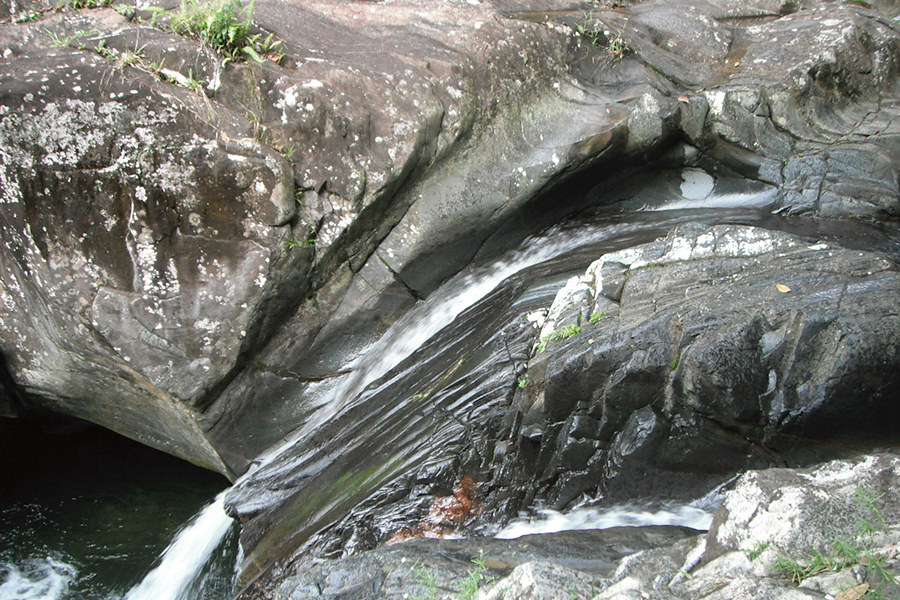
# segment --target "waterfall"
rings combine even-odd
[[[177,534],[175,538],[161,556],[160,564],[148,574],[141,582],[127,593],[124,600],[195,600],[184,596],[191,584],[200,574],[213,552],[221,543],[234,521],[224,512],[224,502],[225,492],[222,492]]]
[[[397,321],[352,364],[346,365],[350,372],[334,388],[325,402],[297,428],[256,458],[254,467],[226,490],[182,531],[165,552],[158,567],[125,596],[125,600],[189,600],[184,596],[193,579],[201,572],[208,557],[225,536],[232,521],[223,511],[223,500],[226,494],[239,499],[245,509],[250,506],[262,510],[288,496],[294,489],[265,489],[265,482],[287,476],[289,470],[316,476],[336,459],[330,448],[315,446],[304,448],[289,458],[285,456],[291,448],[329,423],[345,416],[367,397],[367,388],[412,355],[467,310],[496,290],[505,280],[527,269],[592,244],[608,244],[612,240],[633,240],[661,228],[660,223],[675,224],[684,217],[675,216],[625,224],[608,218],[578,223],[577,227],[555,226],[541,234],[527,239],[516,249],[489,263],[468,269],[451,278]],[[324,489],[330,484],[329,476],[337,476],[336,472],[325,475],[315,484]],[[386,408],[373,408],[372,413],[378,416],[380,410],[386,411],[387,420],[396,408],[390,405]],[[404,446],[403,460],[414,461],[418,455]],[[339,435],[328,441],[346,443],[344,447],[355,448],[352,442]],[[692,514],[681,517],[705,519],[705,514]],[[379,422],[378,432],[388,427]],[[392,423],[403,431],[408,429]]]
[[[414,307],[399,319],[373,344],[362,355],[362,359],[355,364],[347,365],[353,371],[335,388],[330,400],[324,404],[299,428],[256,459],[261,471],[299,441],[352,406],[354,402],[367,387],[411,355],[436,334],[453,322],[459,315],[489,294],[508,278],[524,270],[584,245],[608,237],[614,232],[637,229],[630,225],[604,223],[582,224],[578,229],[555,226],[539,235],[529,237],[516,249],[488,264],[465,271],[449,279],[425,300]]]

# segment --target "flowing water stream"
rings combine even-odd
[[[310,401],[316,408],[284,441],[261,455],[254,468],[188,522],[143,581],[131,574],[131,584],[103,584],[98,592],[86,591],[97,574],[86,572],[82,561],[45,546],[30,554],[0,547],[0,600],[84,598],[102,600],[220,600],[229,596],[235,556],[232,521],[221,508],[226,501],[245,513],[271,509],[279,534],[255,539],[251,556],[242,557],[245,565],[293,551],[315,540],[317,533],[355,513],[378,491],[408,473],[420,472],[453,456],[468,427],[508,396],[526,360],[533,339],[522,333],[528,315],[548,305],[569,276],[580,273],[601,254],[652,240],[682,222],[766,224],[770,228],[793,229],[792,223],[765,210],[773,197],[771,189],[733,185],[719,190],[709,176],[687,169],[680,174],[681,188],[664,197],[633,194],[620,203],[615,213],[593,214],[549,228],[495,259],[471,267],[452,278],[387,330],[341,378]],[[632,506],[601,510],[585,507],[566,515],[547,513],[511,524],[500,535],[513,538],[518,532],[656,522],[701,525],[708,523],[709,505],[648,507]],[[102,559],[110,564],[122,559],[113,549]],[[27,501],[2,510],[20,512]],[[93,526],[102,531],[106,526],[100,518]],[[392,516],[381,516],[389,528]]]

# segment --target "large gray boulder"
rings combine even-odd
[[[893,306],[900,284],[896,263],[882,255],[844,249],[835,245],[753,227],[685,225],[655,242],[606,255],[560,291],[543,327],[541,349],[531,361],[528,387],[521,391],[522,435],[539,445],[540,457],[533,471],[538,480],[551,482],[546,495],[552,504],[562,508],[584,491],[625,499],[636,496],[689,495],[755,463],[766,464],[780,454],[783,460],[796,460],[818,440],[860,438],[874,440],[891,437],[900,414],[895,398],[900,352],[897,342],[900,326]],[[567,339],[555,333],[577,330],[581,332]]]
[[[746,472],[726,494],[707,535],[693,541],[693,545],[646,550],[625,558],[601,587],[605,588],[595,599],[630,598],[691,598],[743,600],[777,598],[859,598],[865,595],[890,599],[899,593],[900,561],[896,560],[900,535],[897,510],[898,457],[894,454],[874,454],[838,460],[806,469],[772,469]]]
[[[3,174],[2,349],[13,377],[31,405],[81,417],[230,475],[282,433],[256,423],[250,433],[234,429],[248,401],[227,396],[209,409],[235,375],[272,360],[249,360],[304,300],[319,292],[292,329],[292,338],[312,343],[327,322],[359,315],[381,295],[402,294],[395,314],[416,300],[389,269],[399,267],[390,248],[370,261],[374,250],[420,195],[434,203],[448,194],[421,193],[423,171],[460,174],[443,163],[468,161],[486,173],[503,168],[490,156],[499,149],[517,162],[527,145],[496,112],[514,107],[513,119],[528,113],[535,123],[530,136],[569,116],[566,108],[586,95],[569,82],[561,92],[550,87],[563,73],[569,30],[497,19],[488,5],[433,6],[426,19],[415,2],[373,11],[374,5],[309,4],[299,10],[259,2],[253,19],[281,41],[285,56],[278,62],[227,64],[212,50],[152,23],[147,12],[130,20],[111,10],[57,10],[11,4],[16,18],[29,13],[39,17],[3,25],[2,101],[0,135]],[[518,197],[521,204],[548,175],[563,168],[569,145],[591,134],[592,124],[565,133],[530,163],[535,169]],[[420,252],[437,241],[423,223],[418,245],[404,235],[395,252]],[[508,200],[489,189],[474,218],[481,219]],[[362,342],[353,339],[325,357],[340,364]],[[472,153],[458,146],[473,137],[490,136],[492,146]],[[540,48],[546,59],[529,63],[507,48]],[[465,249],[457,261],[446,262],[447,274],[472,254]],[[469,207],[468,200],[452,214],[470,220]],[[262,371],[292,373],[291,363]]]

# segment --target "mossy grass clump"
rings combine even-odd
[[[264,42],[260,42],[261,33],[251,33],[253,26],[252,17],[256,0],[251,0],[246,6],[239,0],[183,0],[179,11],[171,17],[171,26],[178,33],[195,37],[230,60],[236,61],[248,56],[258,62],[265,61],[259,54],[270,51],[278,42],[272,43],[271,36]]]

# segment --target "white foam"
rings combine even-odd
[[[536,516],[519,519],[512,522],[499,532],[495,537],[502,539],[512,539],[526,535],[574,530],[595,529],[606,529],[614,527],[631,526],[673,525],[688,527],[703,531],[708,530],[714,514],[703,508],[691,505],[680,505],[668,504],[655,509],[643,508],[631,504],[605,508],[589,507],[577,508],[567,513],[550,510],[540,510]]]
[[[145,577],[142,582],[130,590],[124,600],[192,600],[185,597],[185,593],[201,571],[212,553],[222,541],[233,523],[231,518],[224,512],[224,500],[225,492],[222,492],[187,525],[177,535],[162,555],[160,564]]]
[[[77,577],[77,569],[71,565],[51,557],[43,559],[30,559],[25,561],[19,566],[8,563],[0,565],[0,600],[57,600],[65,594],[70,584]]]

